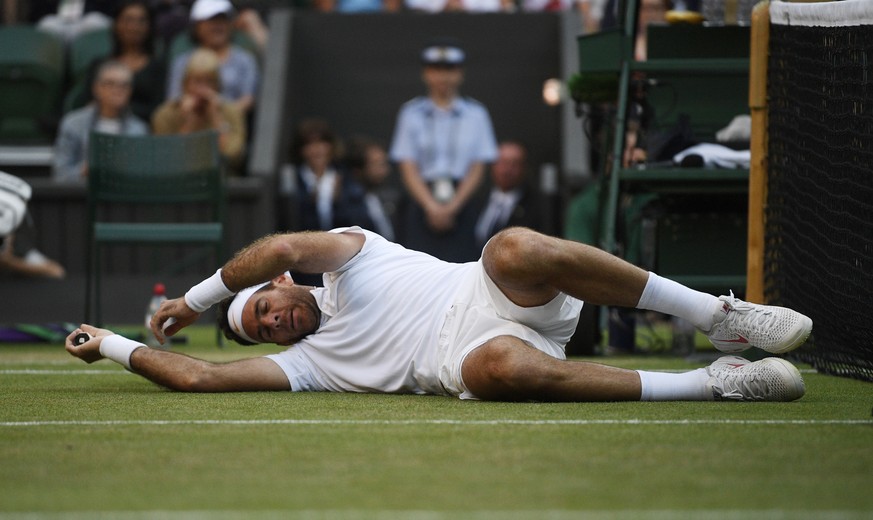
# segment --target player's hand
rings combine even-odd
[[[200,314],[190,309],[187,305],[183,296],[175,299],[165,301],[153,316],[150,325],[151,330],[157,340],[162,344],[164,344],[166,336],[171,336],[175,334],[183,328],[193,323],[199,318]]]
[[[426,212],[427,223],[434,232],[441,233],[445,233],[451,231],[455,225],[455,217],[454,213],[447,205],[435,204],[427,209]]]
[[[83,324],[67,336],[65,343],[65,349],[72,355],[88,363],[92,363],[103,358],[99,349],[102,339],[115,333],[109,330],[97,328],[87,324]],[[75,345],[74,340],[79,334],[84,332],[90,335],[91,339],[80,345]]]
[[[183,94],[179,103],[179,107],[182,114],[189,117],[196,113],[196,109],[198,105],[198,101],[197,97],[187,93]]]

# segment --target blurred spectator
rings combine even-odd
[[[166,63],[156,54],[155,45],[154,20],[147,0],[128,0],[121,3],[115,14],[112,26],[112,50],[111,59],[125,64],[134,73],[130,106],[134,114],[145,121],[149,121],[153,112],[164,99],[164,91],[166,80]],[[81,100],[73,100],[73,106],[78,107],[91,100],[91,92],[86,90]],[[92,64],[89,78],[93,78],[96,70],[106,58],[101,58]]]
[[[220,62],[216,53],[208,49],[201,48],[194,51],[187,61],[182,80],[182,91],[179,97],[164,102],[156,111],[152,119],[152,127],[155,134],[185,134],[212,129],[218,132],[220,150],[228,165],[236,173],[240,173],[246,145],[246,129],[244,120],[238,106],[224,99],[221,94]]]
[[[110,0],[62,0],[50,3],[55,5],[55,11],[40,18],[36,26],[41,30],[55,34],[68,43],[83,33],[108,27],[111,22],[109,16],[112,12],[114,1]],[[49,2],[43,2],[42,9],[48,7]]]
[[[20,0],[3,0],[2,7],[0,10],[0,22],[4,25],[10,25],[20,23],[22,20],[23,16],[19,7]]]
[[[589,33],[596,32],[599,27],[598,5],[602,0],[521,0],[521,6],[524,11],[531,12],[540,12],[544,11],[548,12],[576,10],[579,14],[584,28],[584,33]]]
[[[265,52],[269,36],[269,30],[260,15],[255,9],[247,8],[240,11],[233,22],[234,29],[247,35],[255,44],[261,53]]]
[[[47,257],[40,251],[34,248],[20,245],[20,241],[16,241],[17,233],[13,233],[5,237],[0,237],[0,271],[27,276],[60,279],[65,278],[66,272],[63,266],[56,261]]]
[[[296,165],[298,205],[296,230],[327,230],[337,227],[356,225],[360,219],[366,212],[363,205],[362,190],[348,174],[339,167],[338,160],[341,155],[340,141],[325,120],[314,118],[302,121],[298,127],[292,145],[292,155]]]
[[[635,71],[632,77],[632,89],[630,96],[625,129],[625,140],[621,163],[625,167],[645,162],[647,158],[645,135],[645,129],[647,116],[645,108],[645,76],[643,72]],[[634,60],[645,61],[647,57],[647,29],[650,24],[664,21],[667,11],[670,6],[670,0],[639,0],[636,38],[634,44]],[[619,22],[624,17],[617,10],[624,7],[624,3],[618,0],[607,0],[601,21],[601,29],[609,29],[617,27]],[[600,132],[602,128],[594,128],[593,132]]]
[[[500,144],[497,159],[491,169],[492,188],[479,216],[475,229],[477,244],[480,248],[495,234],[502,229],[513,226],[522,226],[541,231],[542,213],[537,195],[530,188],[527,182],[527,150],[521,143],[513,141],[505,141]]]
[[[385,201],[388,197],[385,188],[391,169],[384,147],[374,140],[364,137],[359,137],[351,141],[346,158],[346,163],[351,174],[360,186],[361,192],[359,196],[362,200],[365,212],[356,223],[362,227],[376,232],[390,241],[395,241],[396,235],[393,221],[396,209],[396,197],[391,201]]]
[[[107,61],[100,66],[92,85],[93,101],[84,107],[67,113],[62,119],[55,145],[53,176],[59,180],[73,180],[87,177],[87,152],[89,136],[92,131],[104,133],[134,135],[143,135],[149,133],[147,124],[132,114],[129,107],[132,85],[132,73],[125,64],[115,61]]]
[[[340,13],[347,14],[381,12],[397,12],[402,10],[404,0],[299,0],[300,7],[317,12],[326,13]]]
[[[191,4],[194,0],[151,0],[152,8],[155,14],[155,30],[156,38],[163,49],[169,49],[175,37],[187,30],[189,25],[189,13]]]
[[[670,0],[640,0],[638,20],[638,25],[637,36],[635,44],[635,56],[637,60],[647,60],[647,30],[649,25],[653,23],[664,23],[666,14],[670,7]]]
[[[308,4],[310,9],[316,12],[327,13],[334,13],[337,9],[337,0],[309,0]]]
[[[254,104],[256,91],[259,79],[258,65],[254,57],[247,51],[232,43],[232,18],[235,12],[230,0],[196,0],[192,6],[190,16],[193,40],[198,47],[212,50],[218,56],[220,64],[221,93],[224,98],[238,107],[245,118]],[[172,61],[167,89],[167,99],[175,99],[180,96],[182,89],[182,80],[187,62],[191,57],[193,50],[178,56]]]
[[[406,7],[410,10],[434,13],[441,12],[456,12],[460,11],[469,12],[496,12],[508,10],[514,5],[508,0],[405,0]]]
[[[634,55],[636,60],[644,61],[647,56],[646,48],[647,28],[652,23],[664,21],[667,12],[670,7],[671,0],[639,0],[638,9],[637,32],[634,50]],[[607,0],[603,12],[600,23],[600,29],[607,29],[617,27],[624,16],[618,9],[625,9],[625,3],[619,0]]]
[[[376,12],[397,12],[401,10],[403,6],[403,0],[337,0],[335,10],[340,13],[353,13]]]
[[[27,205],[32,193],[31,186],[18,177],[0,171],[0,272],[4,271],[22,275],[55,278],[63,278],[66,274],[64,268],[56,262],[48,258],[31,245],[32,223],[27,214]]]
[[[412,249],[424,251],[446,261],[468,261],[479,257],[472,234],[476,218],[475,210],[468,204],[484,179],[485,165],[496,159],[497,147],[489,114],[485,107],[473,99],[459,96],[459,88],[463,81],[464,50],[453,40],[439,40],[422,49],[423,79],[429,95],[416,98],[404,104],[399,113],[390,151],[390,158],[399,164],[402,180],[411,199],[405,218],[407,229],[404,245]]]

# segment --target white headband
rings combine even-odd
[[[243,309],[250,298],[256,291],[269,283],[268,281],[263,283],[241,290],[234,298],[228,308],[227,315],[228,322],[231,330],[243,339],[253,343],[262,343],[250,337],[244,330],[242,320]]]

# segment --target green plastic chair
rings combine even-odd
[[[64,72],[64,50],[62,41],[53,35],[28,26],[0,26],[0,139],[7,142],[30,141],[50,142],[54,137],[53,123],[59,114]]]
[[[145,245],[147,252],[159,246],[175,245],[194,250],[194,254],[177,260],[174,265],[162,263],[157,270],[165,274],[177,273],[213,254],[213,269],[218,267],[223,260],[225,200],[225,177],[218,147],[218,135],[214,130],[185,135],[125,136],[92,133],[89,146],[89,157],[87,231],[88,236],[85,322],[102,325],[101,300],[101,284],[103,248],[120,245]]]
[[[107,28],[101,28],[84,33],[78,36],[71,42],[69,52],[69,70],[71,78],[78,79],[86,75],[92,62],[96,59],[108,57],[112,51],[112,42],[111,29]]]

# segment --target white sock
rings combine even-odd
[[[672,373],[641,371],[637,371],[640,377],[642,390],[640,401],[704,401],[713,399],[711,392],[707,390],[706,383],[710,377],[704,368],[684,373]]]
[[[722,307],[722,302],[712,295],[691,289],[670,279],[661,277],[650,271],[648,280],[638,304],[637,309],[651,310],[686,319],[706,333],[711,329],[716,311]]]

